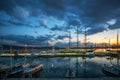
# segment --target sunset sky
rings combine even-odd
[[[79,46],[82,46],[84,41],[84,34],[85,28],[86,26],[87,36],[87,42],[89,42],[89,44],[93,45],[96,43],[108,43],[110,38],[111,44],[116,43],[117,30],[119,29],[119,35],[120,33],[120,0],[0,0],[0,37],[2,41],[2,43],[7,44],[23,44],[27,43],[29,45],[48,46],[46,45],[52,46],[54,46],[52,45],[64,47],[68,46],[69,38],[69,32],[71,32],[71,46],[76,46],[76,30],[78,26],[79,36]]]

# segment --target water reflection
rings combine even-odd
[[[109,64],[111,63],[110,60],[109,60],[105,57],[96,57],[92,58],[80,57],[66,57],[64,58],[60,57],[57,57],[53,58],[41,58],[29,59],[28,57],[27,62],[31,63],[32,61],[37,62],[39,62],[44,65],[44,67],[43,71],[37,74],[32,76],[33,77],[48,78],[65,78],[66,76],[67,70],[69,69],[76,70],[76,77],[103,77],[107,76],[103,74],[101,70],[101,69],[104,63],[105,64]],[[4,63],[5,64],[10,65],[10,58],[8,57],[1,57],[0,59],[0,63],[1,65],[3,61]],[[13,59],[13,64],[20,63],[20,62],[24,62],[24,58],[17,58],[19,59],[13,58],[12,61]],[[116,58],[113,58],[112,63],[116,65]]]

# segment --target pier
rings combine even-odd
[[[84,57],[95,56],[99,56],[97,57],[101,56],[99,57],[106,56],[110,56],[109,53],[95,53],[89,52],[88,54],[82,53],[77,54],[79,53],[54,53],[40,54],[38,53],[34,54],[34,58],[35,57],[47,57],[45,58],[49,57],[47,58],[52,57]],[[25,56],[32,57],[33,55],[30,54],[32,53],[25,53],[19,54],[15,55],[17,54],[4,53],[2,54],[0,54],[0,57],[12,57],[10,56],[15,57],[24,57]],[[113,56],[117,56],[118,55],[113,53],[112,52]]]

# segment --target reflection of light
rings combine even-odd
[[[97,49],[93,52],[106,52],[106,50],[104,49]]]

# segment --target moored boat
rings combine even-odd
[[[103,69],[102,67],[102,72],[108,76],[115,77],[120,77],[120,69],[116,68],[116,66],[110,66],[104,65]]]
[[[9,71],[7,75],[8,78],[16,77],[20,77],[24,71],[25,69],[26,68],[30,65],[28,64],[20,64],[16,66]]]
[[[24,70],[24,68],[21,64],[20,66],[14,68],[8,72],[7,77],[10,78],[15,77],[19,77]]]
[[[41,64],[35,64],[31,65],[24,70],[23,75],[28,76],[29,75],[33,75],[43,70],[43,65]]]
[[[119,62],[119,58],[118,45],[118,40],[119,42],[118,37],[118,29],[117,32],[117,48],[116,46],[117,50],[117,65],[112,65],[112,62],[111,65],[107,65],[105,64],[102,68],[102,72],[107,75],[109,76],[120,77],[120,69]],[[111,58],[111,56],[109,57]],[[110,60],[111,60],[112,59],[110,59]]]

